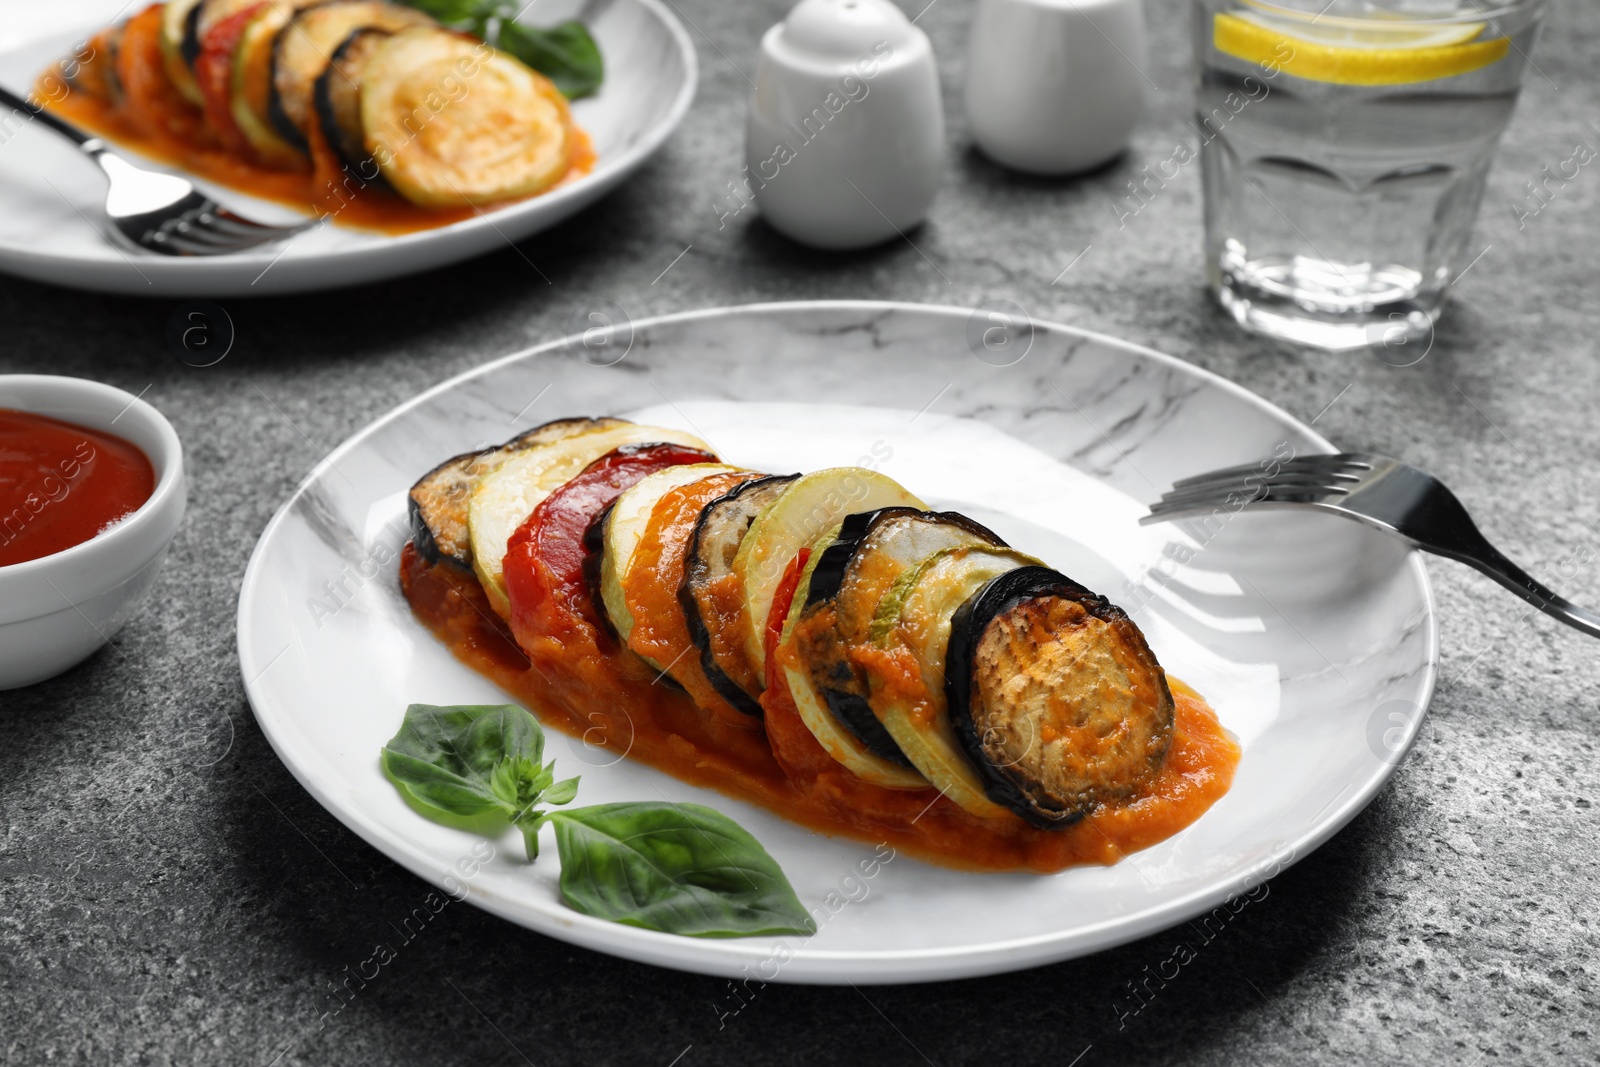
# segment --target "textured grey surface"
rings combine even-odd
[[[921,16],[941,59],[951,126],[950,169],[929,223],[905,242],[849,257],[801,252],[742,214],[720,230],[713,204],[741,166],[742,105],[757,35],[786,4],[683,2],[703,62],[700,99],[665,153],[624,190],[560,229],[472,263],[397,283],[304,299],[224,302],[239,331],[234,352],[211,369],[186,367],[167,348],[163,330],[176,303],[111,299],[0,279],[0,370],[75,373],[141,391],[173,420],[189,451],[192,508],[153,598],[111,649],[57,681],[0,696],[0,1062],[273,1064],[756,1063],[1095,1063],[1594,1062],[1600,1055],[1596,728],[1600,646],[1539,616],[1461,567],[1433,563],[1443,638],[1442,680],[1419,745],[1371,807],[1329,844],[1282,875],[1209,943],[1183,929],[1052,968],[981,981],[869,990],[765,987],[736,1015],[726,981],[670,973],[569,948],[466,907],[449,906],[340,1012],[331,993],[428,894],[427,887],[354,837],[304,793],[268,749],[244,701],[234,650],[234,600],[251,546],[272,512],[320,454],[385,410],[444,377],[565,330],[573,310],[612,300],[633,316],[774,298],[871,297],[963,304],[1005,296],[1034,314],[1143,342],[1235,379],[1307,419],[1339,444],[1407,456],[1455,486],[1502,548],[1579,599],[1599,604],[1594,282],[1600,259],[1600,177],[1586,167],[1520,233],[1509,203],[1583,141],[1595,146],[1600,96],[1591,76],[1600,12],[1558,6],[1492,179],[1476,241],[1488,249],[1463,281],[1427,357],[1413,367],[1294,351],[1240,335],[1201,290],[1198,174],[1190,167],[1120,231],[1109,201],[1131,176],[1187,140],[1187,9],[1176,0],[1151,4],[1153,104],[1128,157],[1085,179],[1054,182],[1013,179],[968,151],[958,104],[967,3],[941,0]],[[1158,977],[1180,939],[1196,951],[1169,981]],[[1128,985],[1148,982],[1139,1012]]]

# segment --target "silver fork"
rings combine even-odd
[[[1395,459],[1370,453],[1343,453],[1302,456],[1279,463],[1270,475],[1260,463],[1223,469],[1179,480],[1141,520],[1141,525],[1248,507],[1295,507],[1315,509],[1348,518],[1393,535],[1415,547],[1471,565],[1548,614],[1588,634],[1600,637],[1600,615],[1563,599],[1523,571],[1487,542],[1455,495],[1432,475]]]
[[[317,219],[289,226],[260,223],[239,215],[200,193],[192,183],[178,176],[146,170],[110,152],[105,141],[88,134],[28,100],[0,86],[0,101],[68,138],[99,165],[109,179],[105,208],[119,243],[141,251],[177,256],[208,256],[235,253],[291,237],[317,224]]]

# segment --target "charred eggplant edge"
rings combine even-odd
[[[1039,806],[1008,768],[997,767],[986,757],[971,705],[974,658],[983,634],[991,622],[1023,602],[1048,595],[1077,601],[1092,615],[1112,624],[1125,623],[1139,636],[1143,653],[1149,657],[1168,708],[1173,701],[1165,676],[1143,636],[1121,608],[1056,571],[1045,567],[1023,567],[994,578],[966,600],[952,617],[951,632],[945,660],[945,682],[948,713],[958,740],[984,783],[989,798],[1035,826],[1045,829],[1062,829],[1083,818],[1084,809],[1057,810]]]

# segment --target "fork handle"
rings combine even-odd
[[[43,106],[0,86],[0,102],[42,123],[91,152],[102,144],[99,139],[90,135],[48,111]]]
[[[1446,551],[1433,546],[1434,551],[1467,564],[1482,572],[1545,613],[1587,634],[1600,637],[1600,614],[1577,605],[1558,595],[1530,576],[1486,542],[1469,551]]]

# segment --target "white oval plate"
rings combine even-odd
[[[911,982],[999,972],[1062,959],[1141,937],[1220,906],[1326,840],[1369,801],[1414,738],[1434,683],[1436,643],[1431,593],[1419,558],[1385,536],[1328,515],[1267,512],[1222,516],[1211,527],[1137,526],[1142,506],[1177,477],[1276,454],[1330,450],[1312,430],[1235,385],[1155,352],[1061,326],[997,327],[965,310],[915,305],[845,302],[763,305],[674,315],[515,354],[438,386],[365,428],[320,463],[265,529],[242,584],[238,647],[248,695],[265,735],[299,781],[347,826],[408,869],[513,922],[600,951],[703,973],[803,982]],[[779,472],[855,462],[875,465],[935,505],[960,508],[1124,606],[1141,625],[1166,668],[1204,692],[1244,749],[1233,789],[1185,832],[1108,868],[1078,868],[1052,875],[958,873],[901,856],[875,866],[872,846],[815,834],[775,816],[552,731],[549,750],[563,774],[583,773],[580,803],[667,799],[705,803],[734,816],[772,852],[821,926],[815,937],[702,940],[634,929],[578,915],[560,904],[554,848],[528,867],[512,834],[480,870],[473,865],[473,836],[426,821],[403,803],[377,762],[409,703],[502,702],[505,694],[455,660],[411,615],[395,578],[409,484],[442,459],[556,417],[616,412],[701,433],[729,461]]]
[[[105,181],[98,168],[63,137],[0,109],[0,271],[55,284],[126,294],[171,297],[212,297],[285,294],[365,283],[431,269],[510,245],[569,217],[615,188],[660,148],[689,107],[697,82],[696,52],[684,28],[659,0],[542,0],[526,20],[545,26],[576,17],[588,24],[606,62],[606,80],[598,94],[573,103],[574,117],[593,139],[598,158],[593,172],[557,190],[435,229],[392,237],[329,223],[280,244],[222,257],[170,257],[123,252],[104,236]],[[40,73],[95,30],[132,9],[120,0],[71,4],[34,39],[0,50],[0,84],[25,93]],[[220,202],[262,221],[290,221],[299,216],[287,208],[208,182],[196,183]]]

